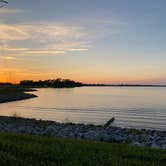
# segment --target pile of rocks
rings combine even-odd
[[[41,135],[65,138],[85,139],[92,140],[109,142],[124,143],[129,143],[138,146],[147,146],[151,147],[156,148],[166,149],[166,131],[149,130],[143,129],[139,129],[141,130],[135,129],[123,128],[111,126],[106,128],[102,126],[90,125],[81,124],[63,123],[59,123],[50,121],[46,121],[31,119],[26,119],[14,117],[0,117],[0,131],[6,132],[23,133],[31,134],[36,135]]]

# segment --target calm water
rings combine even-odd
[[[0,104],[0,115],[8,115],[10,116],[16,113],[22,117],[26,117],[64,122],[88,123],[99,124],[103,124],[112,117],[116,118],[114,125],[118,126],[129,127],[145,128],[158,129],[162,129],[166,130],[166,88],[162,88],[124,87],[81,87],[83,88],[63,89],[40,89],[36,92],[33,93],[39,96],[38,98],[8,103]]]

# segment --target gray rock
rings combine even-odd
[[[115,135],[114,138],[114,142],[123,142],[124,141],[124,137],[119,135]]]
[[[55,134],[56,128],[53,126],[51,125],[47,127],[44,132],[46,136],[47,135],[53,135],[54,132]]]
[[[143,147],[145,145],[142,143],[138,142],[134,142],[131,144],[139,147]]]
[[[89,139],[95,140],[98,136],[97,132],[92,130],[90,130],[85,133],[84,134],[84,138]]]
[[[111,138],[110,134],[104,134],[103,139],[102,137],[103,141],[107,142],[111,142]]]
[[[41,125],[42,121],[37,122],[39,121],[32,119],[14,118],[8,117],[0,117],[0,131],[9,132],[22,133],[26,133],[36,135],[48,135],[56,137],[74,138],[78,138],[95,140],[109,142],[132,142],[133,145],[140,146],[147,146],[155,148],[159,148],[166,149],[166,131],[144,130],[139,130],[126,128],[122,128],[110,126],[109,128],[105,129],[101,126],[90,125],[78,124],[74,124],[68,123],[68,124],[53,122],[49,122],[45,123],[48,125]]]

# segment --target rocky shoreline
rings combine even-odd
[[[0,132],[4,132],[23,133],[35,135],[46,136],[50,136],[64,138],[86,139],[91,140],[109,142],[124,143],[128,143],[134,145],[143,147],[144,146],[155,148],[166,149],[166,131],[149,130],[143,129],[137,130],[139,129],[133,129],[116,127],[112,126],[105,128],[103,126],[89,125],[81,124],[63,123],[59,123],[51,121],[47,121],[31,119],[28,119],[16,117],[0,117]]]

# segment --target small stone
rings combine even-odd
[[[138,142],[133,142],[132,144],[139,147],[143,147],[144,145],[142,143]]]
[[[96,139],[98,134],[97,133],[96,131],[90,130],[91,131],[86,131],[88,132],[84,133],[84,138],[89,139],[95,140]]]

